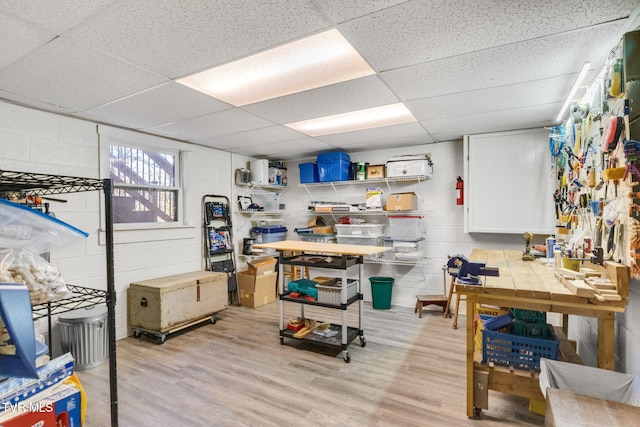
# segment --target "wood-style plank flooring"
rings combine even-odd
[[[254,309],[232,306],[218,314],[216,324],[208,323],[170,335],[162,346],[148,340],[130,337],[117,342],[117,360],[119,425],[125,427],[158,426],[387,426],[544,425],[544,418],[528,411],[528,400],[490,391],[489,410],[483,410],[478,420],[466,417],[465,340],[465,318],[461,315],[457,331],[451,328],[452,319],[443,319],[441,309],[429,310],[426,306],[421,320],[410,308],[394,307],[390,310],[375,310],[365,302],[363,330],[367,341],[364,348],[356,338],[349,347],[352,363],[345,363],[338,355],[339,349],[316,348],[313,352],[291,339],[280,345],[278,333],[278,302]],[[108,364],[78,372],[88,395],[87,427],[110,426]],[[306,317],[339,323],[340,311],[305,306]],[[286,318],[297,317],[300,309],[297,304],[286,303]],[[349,326],[357,326],[357,307],[351,305],[349,312]]]

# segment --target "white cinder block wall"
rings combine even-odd
[[[352,160],[382,165],[392,155],[430,153],[434,163],[434,179],[421,184],[395,185],[390,189],[384,188],[385,194],[396,191],[415,191],[419,196],[420,209],[425,211],[424,222],[426,232],[428,265],[419,267],[393,266],[366,264],[366,277],[377,275],[395,277],[392,304],[413,307],[416,293],[439,293],[443,287],[442,267],[448,256],[459,252],[467,256],[474,247],[521,250],[523,242],[519,235],[484,234],[464,234],[463,229],[463,207],[455,205],[455,178],[463,173],[462,142],[456,141],[393,149],[350,153]],[[232,204],[245,190],[233,184],[233,172],[240,167],[245,167],[250,158],[173,141],[175,149],[187,150],[186,203],[186,225],[181,229],[138,236],[116,231],[115,261],[117,300],[117,338],[127,336],[126,291],[130,282],[166,275],[202,269],[201,200],[204,194],[230,195]],[[93,177],[100,177],[98,142],[96,124],[0,102],[0,169]],[[103,238],[99,238],[101,192],[88,192],[62,196],[68,203],[52,203],[51,207],[59,218],[90,233],[89,238],[51,254],[52,262],[58,266],[68,282],[101,289],[106,288]],[[311,196],[299,183],[298,162],[287,162],[289,187],[279,200],[287,206],[286,224],[289,229],[289,238],[296,238],[293,228],[306,225],[310,216],[306,214],[308,200],[337,200],[355,202],[364,200],[365,184],[336,187],[337,193],[331,187],[313,188]],[[616,361],[618,370],[640,375],[640,293],[637,280],[632,280],[627,312],[616,316]],[[597,326],[593,319],[572,316],[570,320],[570,337],[578,340],[579,351],[587,364],[595,365]],[[243,237],[250,237],[251,218],[234,214],[234,238],[240,250]],[[366,216],[367,222],[387,221],[381,216]],[[371,301],[370,288],[367,283],[363,286],[366,301]],[[46,332],[46,322],[41,322],[40,331]],[[59,343],[54,330],[54,351]],[[500,194],[500,183],[496,183],[496,194]],[[301,158],[300,163],[313,160]]]
[[[115,284],[117,295],[116,316],[116,336],[122,338],[128,336],[127,305],[127,290],[130,282],[202,269],[203,244],[201,221],[201,199],[204,194],[229,194],[231,190],[231,153],[171,141],[173,148],[186,151],[185,224],[180,229],[145,231],[115,231]],[[0,102],[0,167],[5,170],[35,172],[100,178],[99,165],[98,133],[96,124]],[[93,191],[58,196],[69,201],[65,203],[51,202],[51,210],[62,220],[91,234],[87,239],[51,253],[51,260],[60,270],[68,283],[106,290],[104,238],[98,237],[102,214],[100,204],[103,196],[101,192]],[[54,327],[53,352],[59,351],[59,339]],[[46,334],[46,320],[41,320],[39,327],[41,333]]]

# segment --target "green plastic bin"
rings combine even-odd
[[[374,309],[390,309],[391,307],[392,291],[394,280],[393,278],[385,277],[370,277],[369,279],[371,284],[372,296],[372,304]]]

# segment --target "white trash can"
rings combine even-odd
[[[61,314],[58,318],[58,323],[61,329],[61,345],[63,353],[70,352],[74,358],[74,370],[82,370],[98,366],[106,360],[107,356],[108,325],[107,320],[107,308],[104,306],[92,306],[92,307],[74,310],[67,313]]]

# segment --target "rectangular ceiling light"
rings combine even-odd
[[[557,122],[561,121],[566,111],[569,106],[574,100],[573,98],[585,77],[590,67],[590,62],[585,62],[575,82],[556,119]]]
[[[313,137],[318,136],[360,130],[418,121],[402,103],[397,103],[384,106],[317,118],[286,124],[285,126]]]
[[[180,83],[236,106],[241,106],[362,77],[376,73],[337,30],[333,29],[211,69],[176,80]]]

